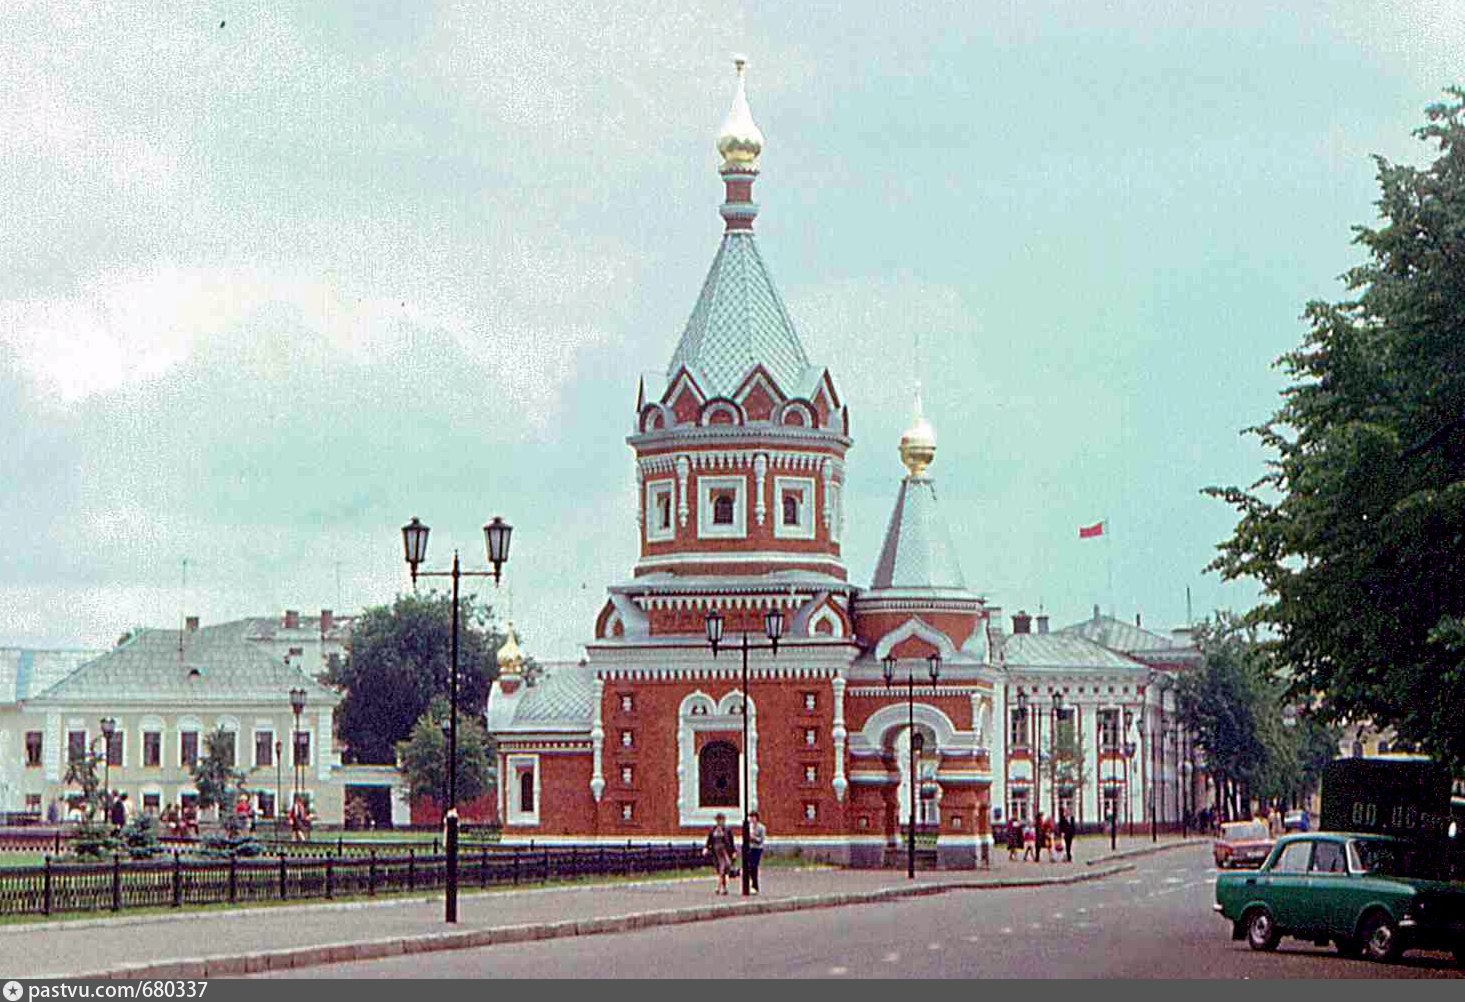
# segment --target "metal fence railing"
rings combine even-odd
[[[440,853],[373,849],[365,853],[214,858],[193,858],[178,852],[155,860],[131,861],[120,856],[93,862],[46,860],[41,866],[0,868],[0,915],[40,915],[249,902],[324,899],[434,890],[445,886],[446,856]],[[460,849],[460,886],[482,888],[609,876],[648,874],[705,866],[701,843],[626,845],[568,845],[537,848],[481,844]]]

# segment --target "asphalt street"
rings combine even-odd
[[[486,977],[849,978],[929,977],[936,978],[1249,978],[1462,977],[1449,955],[1411,953],[1394,966],[1340,958],[1333,950],[1287,939],[1275,954],[1257,954],[1229,937],[1229,925],[1211,911],[1215,876],[1207,844],[1136,859],[1137,870],[1092,883],[1056,887],[956,892],[895,902],[706,922],[620,934],[579,937],[317,967],[268,975],[311,978]]]

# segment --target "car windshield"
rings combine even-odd
[[[1426,879],[1446,879],[1445,867],[1438,854],[1401,842],[1359,839],[1348,842],[1351,867],[1361,873],[1407,878]]]
[[[1266,840],[1270,837],[1265,825],[1259,822],[1245,822],[1243,823],[1229,823],[1222,826],[1222,837],[1224,841],[1232,842]]]

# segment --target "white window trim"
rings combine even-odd
[[[660,542],[674,540],[676,535],[676,522],[675,481],[670,478],[648,481],[645,488],[645,532],[647,542]],[[669,524],[665,529],[658,526],[656,499],[661,496],[667,497]]]
[[[815,505],[815,482],[813,478],[790,477],[774,477],[774,536],[778,538],[799,539],[815,539],[814,509]],[[799,523],[793,526],[785,525],[783,518],[783,500],[786,492],[797,492],[801,498],[799,505]]]
[[[747,476],[725,476],[715,477],[701,476],[697,482],[698,510],[697,535],[699,539],[716,538],[747,538]],[[712,492],[732,489],[734,494],[733,503],[733,523],[729,525],[713,525]]]
[[[745,804],[749,810],[757,810],[759,805],[758,789],[759,769],[757,702],[749,699],[748,738],[750,760],[747,764],[750,789],[740,796],[742,803],[738,808],[700,806],[700,757],[697,752],[696,735],[701,732],[739,733],[742,727],[742,715],[731,712],[741,695],[735,691],[728,693],[720,703],[715,703],[707,693],[697,691],[684,698],[678,710],[678,732],[677,803],[679,824],[684,827],[699,827],[713,824],[718,813],[731,815],[741,812]],[[692,716],[690,710],[694,705],[713,706],[709,715]],[[744,764],[740,756],[739,767],[740,787]]]
[[[511,754],[506,756],[506,773],[510,780],[505,786],[506,803],[504,816],[506,824],[517,826],[537,826],[539,822],[539,809],[542,802],[543,789],[540,780],[540,764],[538,755],[528,754]],[[532,771],[534,787],[534,809],[531,813],[519,810],[519,776],[526,766]]]

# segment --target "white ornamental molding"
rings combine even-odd
[[[603,710],[604,678],[597,677],[594,682],[593,695],[593,714],[591,732],[592,756],[592,775],[590,786],[593,798],[596,803],[600,802],[606,785],[603,774],[603,747],[604,743]]]
[[[821,472],[823,491],[822,519],[825,529],[830,528],[834,515],[832,483],[834,472],[834,461],[826,457],[821,466]]]
[[[643,464],[638,463],[636,467],[636,490],[637,498],[635,506],[635,516],[638,527],[644,524],[646,518],[645,503],[646,499],[645,490],[645,470]]]
[[[759,453],[754,459],[755,487],[755,513],[757,524],[762,526],[765,522],[766,516],[765,484],[768,465],[767,455]]]
[[[687,527],[689,512],[688,487],[688,480],[690,469],[690,464],[685,456],[678,456],[676,462],[676,469],[678,481],[678,512],[680,527]]]
[[[834,747],[834,773],[832,785],[837,801],[843,803],[848,787],[848,781],[845,775],[845,751],[847,732],[844,714],[844,698],[847,680],[836,675],[831,681],[833,700],[833,714],[832,735]]]

